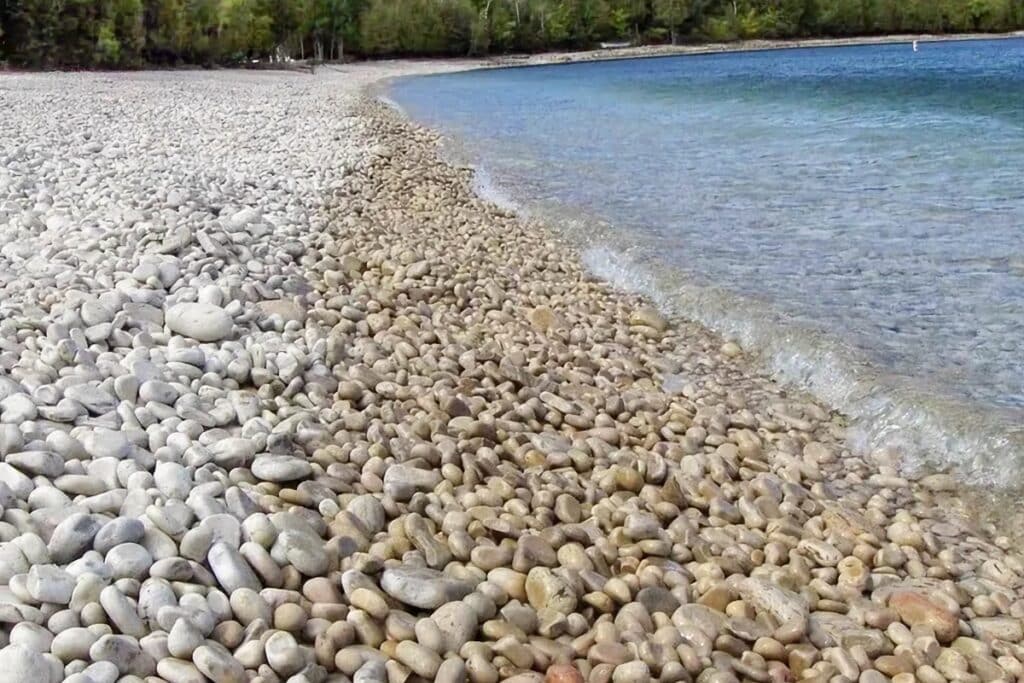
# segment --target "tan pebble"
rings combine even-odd
[[[503,679],[505,683],[543,683],[543,675],[535,672],[521,672],[519,673],[515,673]]]
[[[286,631],[293,632],[300,631],[307,622],[308,616],[305,610],[297,604],[291,603],[285,603],[278,606],[274,611],[274,624],[276,628]]]
[[[415,636],[418,643],[423,646],[439,654],[443,653],[446,649],[444,635],[441,630],[433,620],[428,618],[423,618],[416,621],[415,628]]]
[[[753,651],[766,659],[780,661],[786,661],[788,654],[785,646],[772,638],[768,637],[763,637],[758,639],[754,644]]]
[[[498,670],[488,658],[480,654],[475,654],[467,659],[466,667],[469,678],[472,683],[497,683],[499,676]]]
[[[439,668],[435,679],[435,683],[465,683],[467,676],[467,671],[465,662],[460,658],[455,655],[444,660]]]
[[[350,602],[353,606],[363,610],[375,619],[384,619],[389,614],[389,608],[387,603],[379,593],[366,588],[356,588],[352,593],[350,597]]]
[[[214,629],[212,636],[216,641],[228,648],[233,650],[241,643],[244,636],[244,629],[241,624],[232,620],[219,623]]]
[[[521,669],[531,668],[534,663],[534,655],[530,648],[519,642],[514,637],[504,637],[494,644],[494,651],[500,654],[506,658],[515,666]]]
[[[619,642],[608,641],[599,643],[590,648],[587,654],[588,661],[600,664],[611,664],[616,666],[625,663],[631,659],[630,653],[627,647]]]
[[[788,661],[789,667],[795,677],[799,678],[803,677],[803,673],[816,663],[820,657],[819,651],[811,645],[796,645],[790,647],[789,652]]]
[[[986,655],[978,654],[968,656],[972,671],[980,677],[984,681],[1000,681],[1007,680],[1007,674],[994,659]]]
[[[933,667],[926,665],[921,665],[916,671],[916,676],[920,683],[946,683],[946,678]]]
[[[410,641],[403,641],[396,646],[395,657],[402,663],[418,675],[431,679],[435,677],[442,663],[440,656],[435,652],[417,643]]]
[[[868,670],[860,672],[860,677],[857,679],[859,683],[888,683],[889,679],[883,674],[872,669],[868,669]]]
[[[572,588],[566,581],[545,567],[535,567],[529,571],[525,585],[526,593],[530,603],[535,609],[547,608],[566,614],[573,611],[577,604],[577,597]]]
[[[632,593],[627,583],[622,579],[618,577],[613,577],[605,583],[603,590],[607,595],[621,605],[629,603],[632,599]]]
[[[909,657],[901,656],[886,655],[876,659],[874,665],[877,670],[891,677],[901,673],[912,673],[916,668],[915,664]]]
[[[734,357],[738,356],[742,353],[742,349],[736,342],[728,341],[719,348],[722,354],[728,357]]]
[[[613,683],[632,683],[636,681],[649,681],[651,676],[648,664],[642,661],[634,661],[616,666],[612,677]]]

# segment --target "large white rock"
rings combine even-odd
[[[219,341],[229,336],[232,330],[232,318],[228,313],[218,306],[201,303],[180,303],[173,306],[166,312],[165,321],[167,326],[172,332],[204,342]]]

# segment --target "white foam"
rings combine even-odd
[[[944,397],[942,392],[918,380],[890,375],[870,362],[864,354],[821,331],[799,325],[758,302],[689,282],[677,273],[658,273],[617,249],[602,246],[586,249],[582,260],[593,273],[620,289],[645,295],[666,313],[691,319],[759,354],[766,367],[780,380],[808,391],[850,418],[849,443],[852,450],[862,454],[883,448],[897,451],[907,472],[929,469],[954,469],[966,484],[1000,488],[1018,487],[1024,479],[1024,430],[1015,411],[980,406]]]

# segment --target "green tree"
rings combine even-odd
[[[677,44],[681,28],[690,17],[690,0],[654,0],[654,19],[668,29],[672,44]]]

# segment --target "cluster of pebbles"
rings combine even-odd
[[[566,244],[471,194],[471,172],[438,162],[435,137],[363,96],[362,87],[396,68],[368,66],[337,75],[178,74],[5,76],[0,90],[0,449],[0,681],[292,681],[537,683],[805,681],[927,683],[1024,680],[1024,554],[1008,539],[957,514],[953,480],[944,474],[908,478],[888,452],[857,458],[845,449],[843,418],[761,376],[738,347],[688,323],[669,324],[656,310],[587,276]]]

